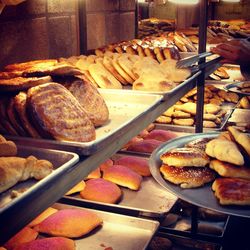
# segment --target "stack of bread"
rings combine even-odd
[[[248,165],[250,158],[250,138],[233,126],[228,127],[228,132],[224,132],[214,139],[209,139],[205,138],[196,140],[186,144],[184,148],[176,148],[164,153],[161,155],[162,165],[160,171],[165,179],[170,182],[178,185],[182,188],[190,188],[199,187],[205,184],[213,181],[212,188],[221,205],[250,205],[250,169]]]
[[[109,117],[109,112],[106,104],[96,87],[91,84],[80,69],[69,63],[65,62],[59,62],[56,60],[38,60],[29,62],[9,65],[5,67],[5,71],[0,73],[0,88],[4,93],[0,98],[0,114],[2,118],[0,122],[0,132],[4,134],[27,136],[38,138],[51,138],[62,141],[63,140],[85,142],[91,141],[95,139],[95,128],[106,123]]]
[[[46,160],[41,160],[31,155],[25,158],[17,156],[17,148],[16,144],[12,141],[7,141],[4,137],[0,135],[0,193],[1,193],[16,185],[19,182],[27,180],[33,178],[37,180],[41,180],[52,172],[53,168],[52,163]]]
[[[172,59],[164,60],[160,63],[152,57],[141,57],[137,55],[133,55],[126,53],[119,54],[119,53],[106,52],[99,56],[92,55],[87,57],[73,57],[66,59],[62,59],[60,60],[70,62],[83,71],[84,71],[91,82],[101,88],[121,89],[122,85],[126,85],[130,84],[134,90],[159,91],[168,91],[177,86],[177,84],[183,81],[191,75],[191,71],[187,69],[177,69],[176,64],[177,60]]]
[[[206,85],[204,95],[204,113],[203,117],[204,121],[203,123],[203,127],[208,128],[215,128],[220,126],[224,116],[228,112],[221,107],[224,102],[234,103],[238,103],[239,99],[239,95],[235,93],[231,92],[228,93],[224,90],[216,87],[212,85]],[[156,120],[157,123],[167,124],[171,124],[185,126],[191,126],[195,124],[196,107],[197,95],[197,88],[195,88],[190,91],[178,101],[175,105],[171,107],[167,110],[159,117]]]
[[[66,195],[76,194],[74,193],[80,193],[81,198],[88,200],[94,201],[114,204],[119,202],[122,198],[122,189],[119,187],[127,188],[134,191],[138,191],[141,187],[141,183],[144,177],[152,176],[149,169],[148,160],[140,157],[130,156],[118,156],[120,157],[109,158],[88,175],[85,179],[79,183],[68,192],[67,191]]]
[[[63,209],[59,210],[52,207],[49,207],[15,235],[6,242],[1,249],[29,250],[36,249],[36,250],[53,249],[73,250],[76,249],[75,243],[73,239],[79,239],[80,237],[84,237],[95,229],[103,224],[103,220],[95,213],[89,210],[73,208]],[[45,234],[50,237],[44,238],[44,235]],[[39,237],[40,233],[43,238]]]

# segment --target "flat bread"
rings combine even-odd
[[[206,167],[191,167],[179,168],[163,164],[160,168],[160,171],[163,175],[164,179],[165,179],[170,182],[175,184],[180,185],[181,188],[194,188],[199,187],[214,180],[216,175],[215,174],[212,170]]]
[[[100,88],[115,89],[122,89],[122,85],[102,64],[91,64],[89,67],[89,71],[91,75]]]
[[[223,205],[250,205],[250,181],[248,180],[237,178],[218,178],[213,182],[212,189],[215,193],[215,195],[218,199],[220,204]]]
[[[69,141],[89,142],[95,139],[95,129],[87,114],[75,97],[64,87],[57,83],[49,83],[28,89],[27,108],[33,123],[43,136],[47,138],[53,138],[60,141],[64,140]]]

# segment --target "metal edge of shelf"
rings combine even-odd
[[[157,106],[152,109],[147,113],[137,119],[132,124],[128,124],[120,136],[121,139],[112,141],[106,147],[92,155],[80,158],[80,162],[78,163],[66,173],[61,173],[55,181],[48,186],[46,190],[39,190],[27,198],[25,203],[20,204],[19,208],[14,207],[7,210],[0,214],[0,246],[26,225],[34,218],[47,208],[57,201],[59,199],[71,188],[91,172],[97,166],[115,153],[126,143],[133,137],[140,133],[140,132],[157,118],[162,113],[176,102],[191,89],[194,87],[193,84],[185,84],[183,87],[178,89],[178,91],[167,100],[163,101]],[[196,78],[192,78],[191,82],[196,82]],[[4,226],[8,224],[8,227]]]

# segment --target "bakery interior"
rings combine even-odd
[[[229,249],[250,249],[249,235],[250,219],[250,104],[249,65],[225,63],[219,55],[210,52],[211,48],[234,39],[245,40],[250,37],[250,0],[245,0],[53,0],[0,0],[0,201],[0,249],[54,249],[148,250]]]

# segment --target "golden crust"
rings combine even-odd
[[[197,167],[191,167],[179,168],[163,164],[160,168],[160,171],[163,175],[164,179],[178,185],[182,188],[193,188],[201,186],[214,180],[215,178],[215,173],[210,169],[206,167],[199,168]]]
[[[209,158],[205,153],[205,152],[197,148],[190,148],[184,147],[186,148],[176,148],[169,151],[161,155],[160,159],[162,160],[164,164],[166,164],[170,166],[181,167],[202,167],[206,166],[209,162]]]
[[[248,180],[237,178],[219,178],[214,181],[214,182],[212,186],[212,190],[215,191],[215,196],[218,198],[221,205],[250,205],[250,181]]]
[[[77,100],[66,88],[61,85],[57,83],[49,83],[34,87],[29,89],[27,95],[27,106],[29,113],[32,118],[34,125],[43,133],[44,137],[53,138],[57,140],[65,140],[72,141],[87,142],[95,139],[95,129],[93,123],[89,119],[87,114],[81,106]]]

